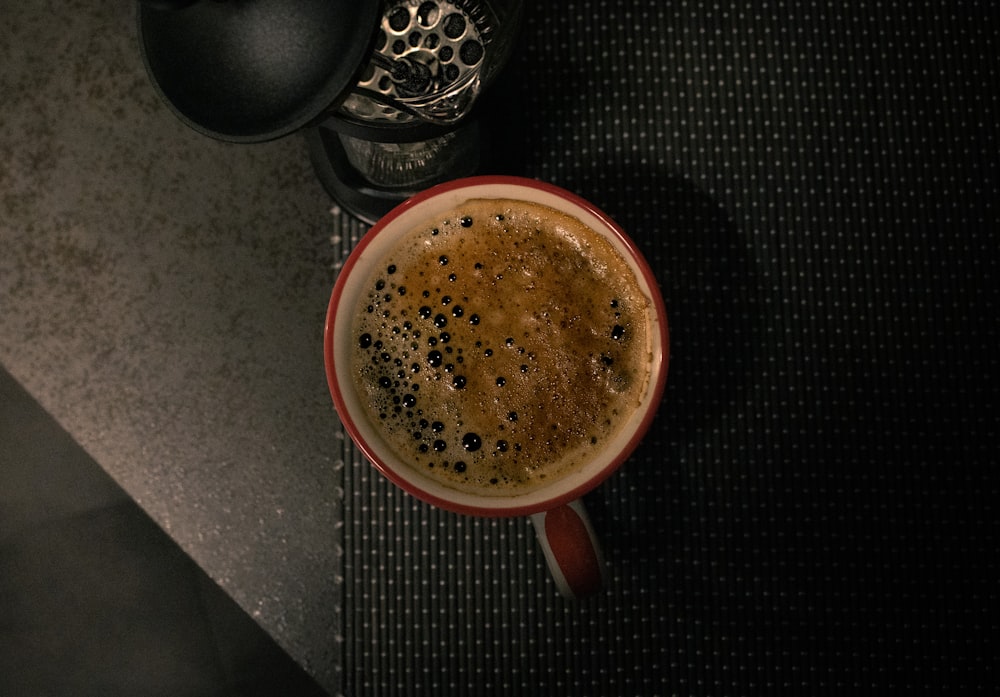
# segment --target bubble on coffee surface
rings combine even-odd
[[[354,376],[369,413],[401,460],[451,488],[483,495],[524,494],[571,471],[612,438],[643,396],[650,372],[648,325],[651,307],[629,266],[606,239],[570,216],[538,204],[498,199],[474,199],[417,227],[402,238],[367,282],[354,319]]]

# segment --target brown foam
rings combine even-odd
[[[412,466],[454,488],[484,495],[506,495],[525,492],[573,470],[617,431],[641,399],[650,374],[649,331],[651,306],[628,265],[605,239],[574,218],[544,206],[520,201],[483,199],[470,201],[408,232],[370,278],[354,324],[356,385],[369,409],[369,417],[383,429],[398,455]]]

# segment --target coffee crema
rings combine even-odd
[[[355,345],[352,374],[368,416],[404,462],[451,488],[484,496],[518,495],[543,486],[585,464],[618,431],[640,403],[650,378],[651,303],[642,290],[631,267],[605,238],[572,216],[536,203],[502,199],[474,199],[438,216],[404,235],[367,280],[353,326]]]

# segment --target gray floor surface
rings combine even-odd
[[[188,697],[219,697],[326,694],[187,556],[183,553],[19,385],[6,371],[0,369],[0,695],[7,697],[155,696]]]

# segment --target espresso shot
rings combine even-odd
[[[540,204],[506,199],[475,199],[413,228],[386,254],[366,282],[353,325],[353,375],[368,417],[404,463],[451,488],[480,496],[512,496],[536,490],[585,465],[638,409],[650,379],[653,309],[630,266],[608,240],[573,217]]]

